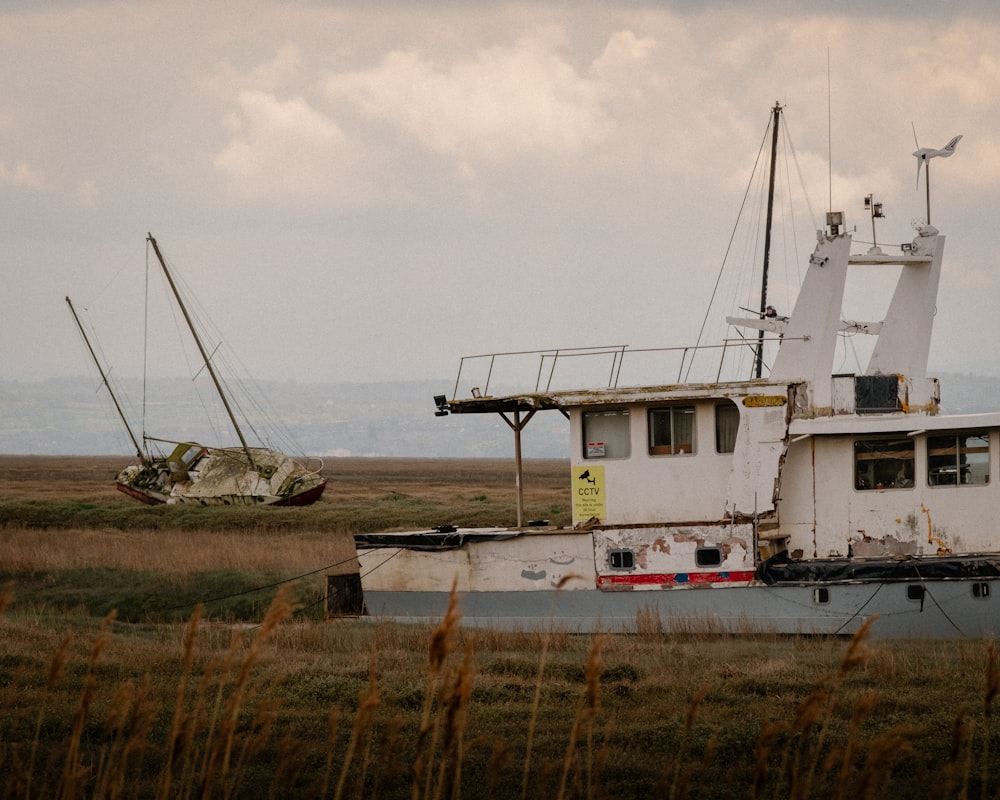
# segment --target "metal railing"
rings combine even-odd
[[[485,380],[472,391],[488,397],[498,362],[534,356],[538,360],[534,382],[533,393],[544,393],[552,390],[558,364],[568,359],[610,357],[606,387],[611,389],[618,388],[626,355],[655,354],[680,354],[675,384],[682,385],[688,382],[694,356],[701,351],[718,351],[719,358],[714,380],[720,381],[727,354],[741,348],[748,348],[752,353],[757,346],[757,339],[736,338],[723,340],[720,344],[694,346],[631,349],[626,345],[615,345],[502,352],[461,357],[452,397],[456,400],[463,376],[473,362],[487,362]],[[764,340],[776,342],[780,341],[780,336]]]

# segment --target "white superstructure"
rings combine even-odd
[[[927,223],[910,242],[852,255],[852,237],[836,212],[818,236],[793,312],[786,318],[771,314],[727,321],[777,345],[769,376],[746,380],[619,387],[613,375],[610,385],[571,392],[541,388],[495,396],[479,387],[436,398],[439,414],[500,413],[514,430],[519,459],[521,430],[536,412],[559,410],[568,417],[573,528],[522,526],[515,530],[456,530],[356,536],[367,613],[424,620],[442,612],[453,583],[462,594],[466,619],[477,624],[536,626],[554,623],[577,629],[635,629],[648,619],[687,628],[696,620],[714,630],[849,633],[874,614],[878,633],[895,636],[1000,634],[1000,538],[992,521],[1000,502],[1000,413],[952,416],[939,415],[939,386],[926,370],[946,238]],[[892,269],[899,273],[883,319],[867,322],[842,319],[848,274],[858,267]],[[846,331],[876,337],[867,366],[857,374],[834,373],[837,339]],[[547,350],[539,356],[543,366],[558,355]]]

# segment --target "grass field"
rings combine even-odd
[[[514,521],[514,482],[510,463],[487,461],[345,459],[326,465],[330,483],[323,501],[303,510],[147,508],[114,492],[112,478],[124,459],[0,457],[0,791],[4,797],[522,797],[709,798],[998,797],[1000,781],[992,767],[999,746],[992,713],[1000,675],[993,643],[967,640],[924,642],[694,635],[594,636],[473,631],[459,626],[460,602],[437,628],[322,619],[322,575],[341,560],[351,531]],[[529,517],[568,522],[568,466],[556,461],[530,463],[525,482]]]

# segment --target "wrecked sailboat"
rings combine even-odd
[[[199,351],[202,360],[239,442],[239,446],[217,447],[190,441],[179,442],[143,435],[141,444],[130,423],[69,297],[66,300],[78,329],[134,447],[139,463],[125,467],[116,478],[116,489],[147,504],[252,505],[298,506],[313,504],[323,493],[326,483],[321,473],[321,464],[312,465],[267,447],[253,447],[249,445],[211,360],[155,239],[149,234],[148,240]],[[166,454],[152,450],[165,443],[173,446]]]
[[[582,631],[689,631],[797,634],[852,634],[871,619],[873,634],[884,637],[1000,636],[1000,543],[993,525],[1000,497],[1000,413],[942,415],[938,380],[926,374],[946,237],[929,223],[929,211],[911,240],[857,251],[842,212],[827,213],[790,316],[774,313],[762,291],[760,309],[727,322],[751,333],[704,352],[756,351],[755,368],[747,379],[686,381],[687,365],[700,348],[675,348],[682,367],[662,384],[619,386],[619,369],[635,353],[626,347],[534,352],[537,362],[525,389],[494,394],[488,376],[507,354],[484,356],[487,379],[471,389],[464,359],[452,394],[435,397],[437,415],[500,414],[514,432],[519,493],[521,432],[536,413],[557,412],[568,417],[572,527],[525,524],[519,499],[517,527],[358,534],[359,592],[342,576],[331,576],[331,613],[360,613],[397,620],[430,621],[441,617],[456,586],[467,625]],[[895,276],[881,321],[866,323],[843,319],[847,277],[863,269]],[[549,380],[564,356],[610,359],[611,378],[596,387],[552,390]],[[846,332],[874,337],[870,358],[855,374],[835,369],[838,338]],[[759,353],[765,342],[775,352],[767,372]],[[772,109],[776,137],[780,106]],[[878,213],[867,198],[873,226]]]

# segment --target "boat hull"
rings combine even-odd
[[[682,546],[690,536],[687,528],[678,529],[677,541],[665,542],[663,528],[578,530],[457,529],[446,527],[435,531],[355,535],[363,600],[342,606],[342,614],[405,622],[436,623],[445,614],[452,591],[459,597],[464,625],[502,629],[648,633],[675,632],[738,634],[852,635],[869,619],[874,635],[887,638],[1000,637],[1000,558],[989,553],[911,558],[793,560],[782,554],[744,571],[742,561],[683,572],[663,568],[686,560]],[[630,542],[637,562],[629,569],[612,569],[606,541]]]
[[[853,635],[865,621],[872,619],[871,635],[881,638],[915,638],[994,637],[1000,635],[1000,578],[836,585],[759,585],[704,589],[677,589],[648,592],[583,590],[567,591],[471,591],[458,593],[463,625],[506,630],[629,633],[686,633],[810,635]],[[448,607],[450,591],[364,591],[365,612],[370,619],[418,623],[438,623]]]

